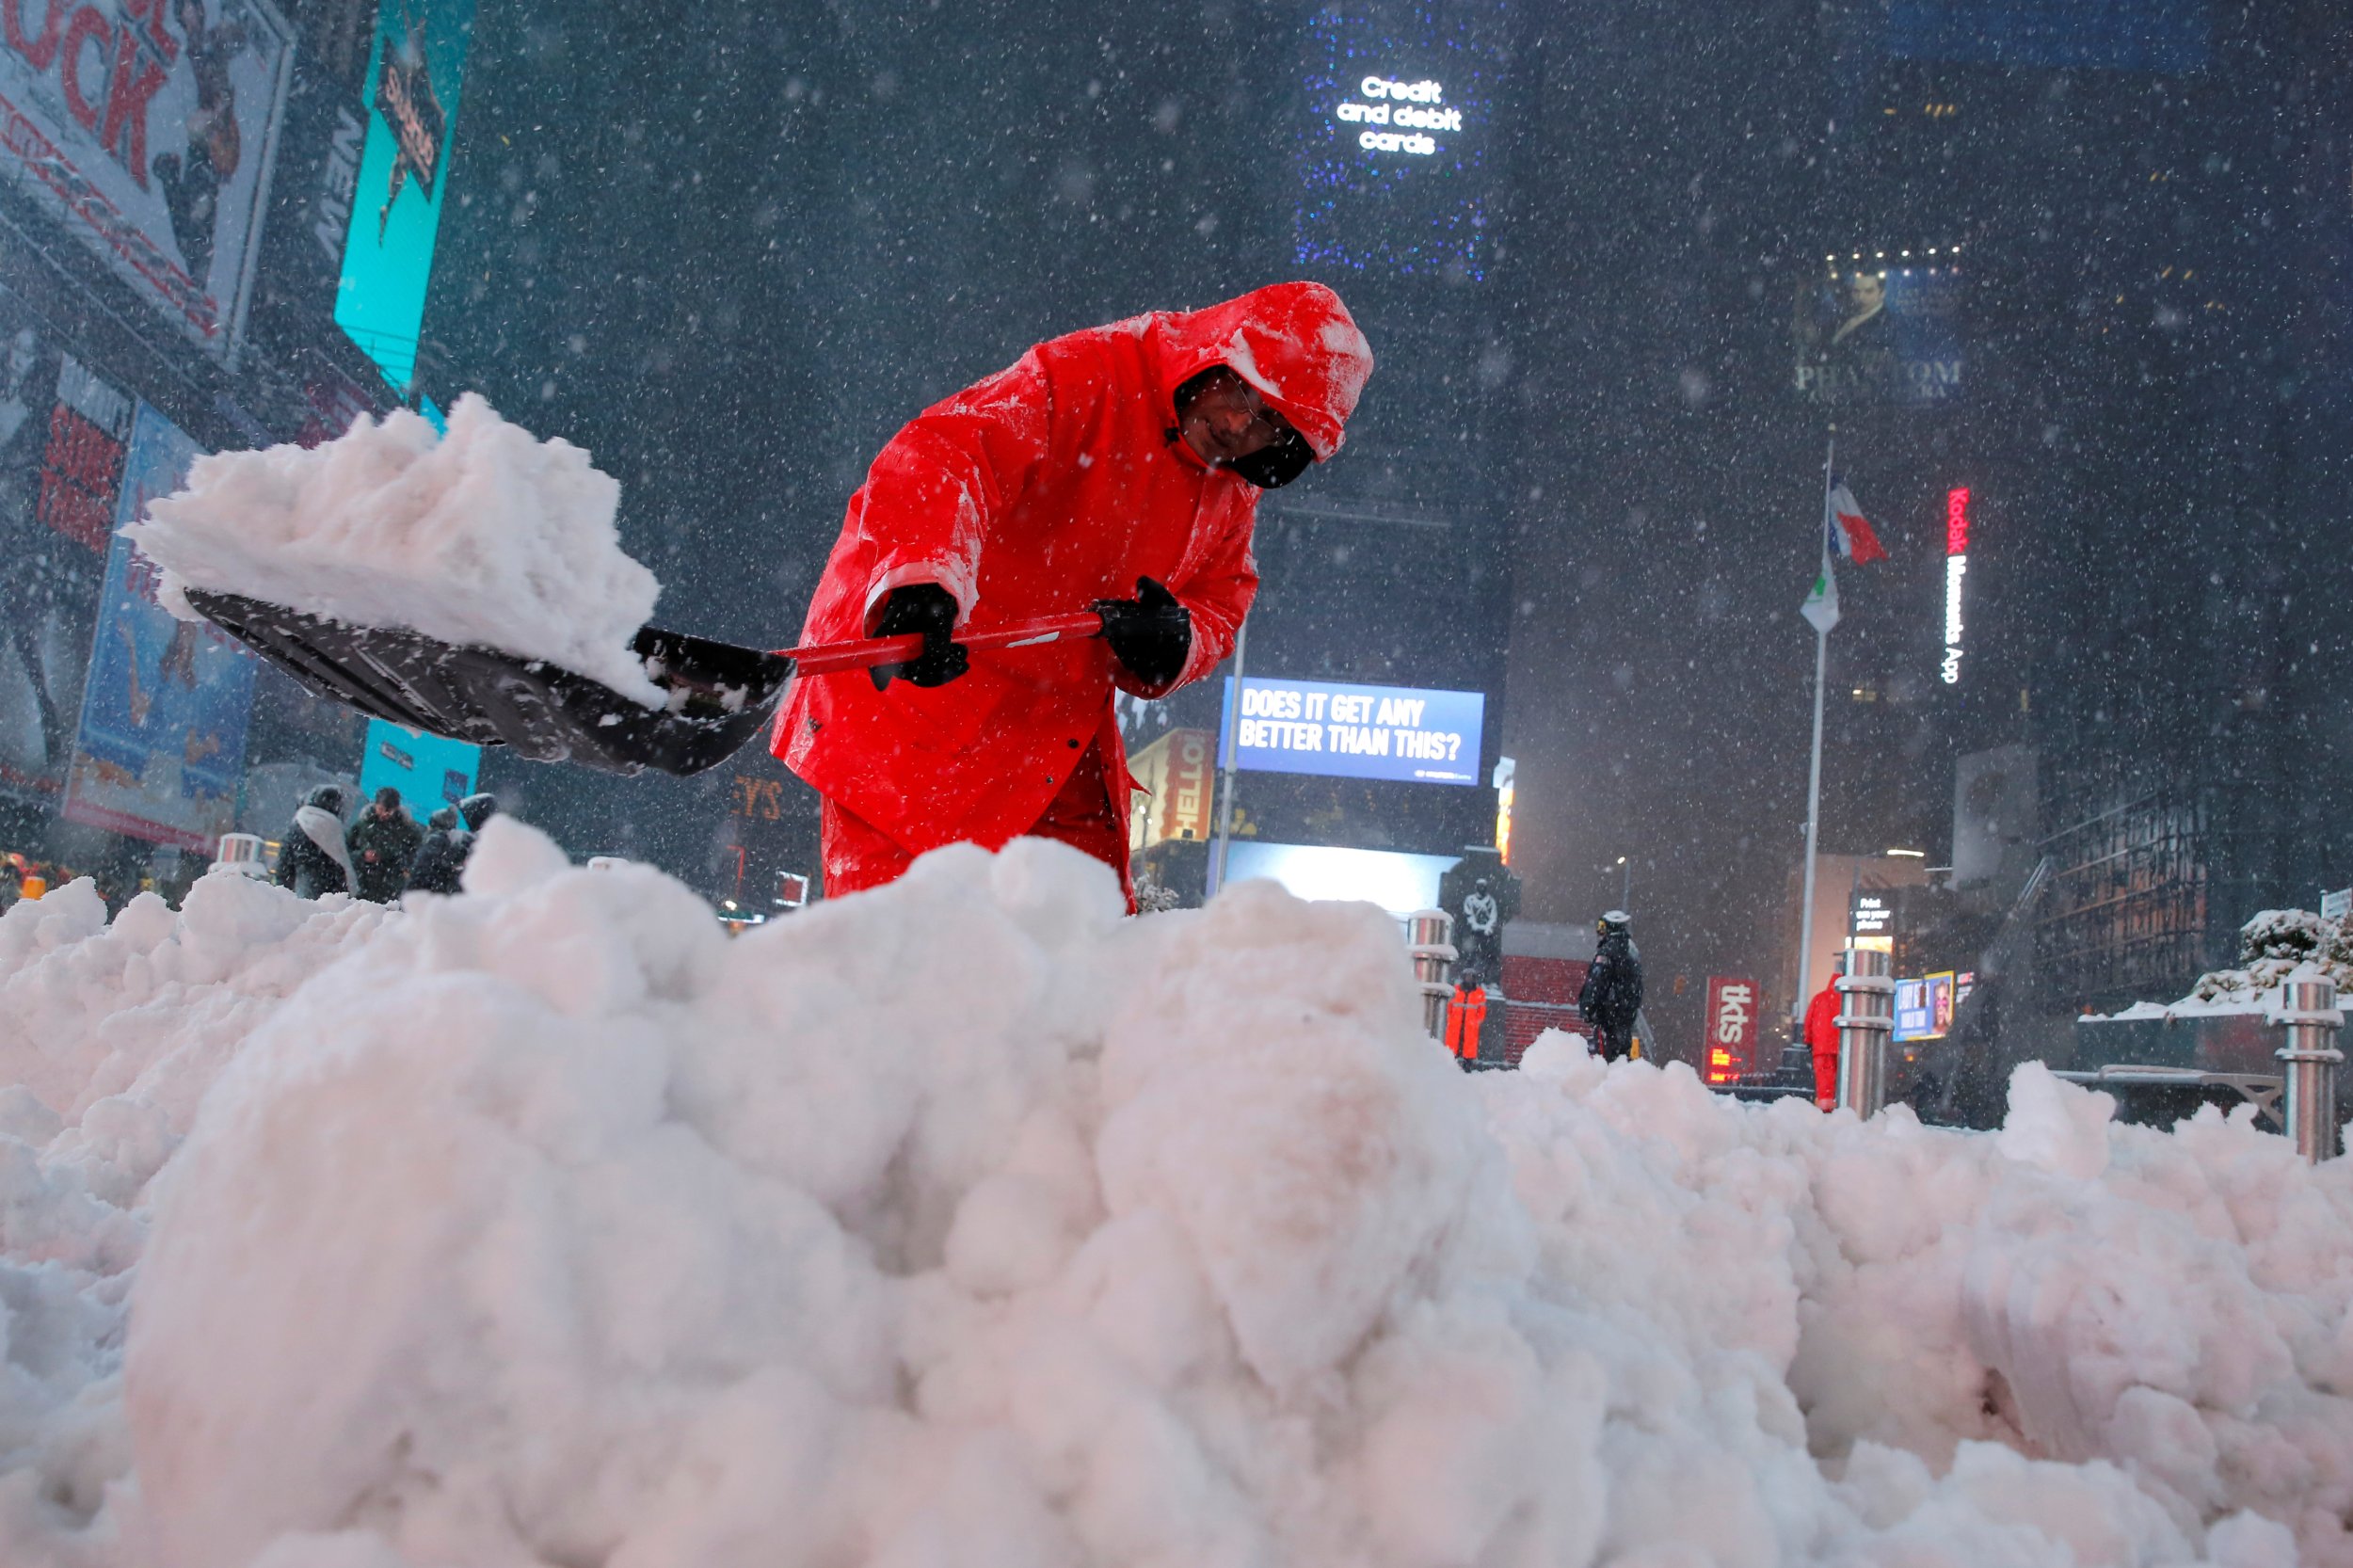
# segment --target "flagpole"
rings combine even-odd
[[[1798,985],[1792,1007],[1792,1019],[1802,1019],[1812,997],[1810,968],[1815,903],[1819,793],[1822,763],[1828,628],[1817,626],[1817,639],[1801,901],[1801,942],[1797,967]],[[1832,472],[1834,464],[1834,426],[1825,453],[1821,569],[1826,581],[1832,570],[1828,528]]]

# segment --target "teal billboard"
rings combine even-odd
[[[420,822],[443,804],[452,804],[473,792],[482,749],[472,744],[404,728],[379,719],[369,722],[359,782],[361,797],[371,800],[381,787],[392,786]]]
[[[405,394],[411,386],[446,181],[449,150],[474,13],[473,0],[383,0],[365,81],[367,122],[352,201],[335,308],[335,322]]]

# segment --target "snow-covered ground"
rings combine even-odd
[[[362,414],[344,435],[312,449],[291,444],[199,457],[185,490],[155,502],[128,535],[164,571],[162,600],[184,618],[197,618],[183,596],[187,586],[243,595],[358,625],[408,627],[445,642],[483,645],[581,672],[653,708],[664,699],[629,644],[652,613],[660,589],[653,573],[621,551],[616,525],[619,483],[592,466],[588,453],[559,439],[543,441],[500,417],[479,394],[466,393],[452,407],[444,438],[420,414],[396,408],[379,422]]]
[[[940,852],[904,881],[727,939],[697,899],[651,870],[578,871],[533,830],[501,819],[483,836],[464,896],[397,913],[210,877],[179,915],[143,899],[107,928],[86,887],[0,918],[0,1562],[148,1568],[428,1568],[432,1565],[1306,1568],[1310,1565],[2231,1564],[2353,1563],[2353,1165],[2303,1166],[2283,1141],[2208,1112],[2172,1134],[2109,1124],[2105,1099],[2022,1068],[2006,1129],[1977,1136],[1715,1097],[1685,1069],[1594,1063],[1553,1036],[1519,1073],[1464,1076],[1425,1038],[1395,925],[1369,906],[1301,904],[1270,884],[1240,884],[1206,911],[1124,920],[1108,872],[1056,844]]]

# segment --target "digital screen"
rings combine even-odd
[[[2180,73],[2200,70],[2209,63],[2211,29],[2206,0],[1893,0],[1886,13],[1889,54],[1900,58],[2017,67],[2080,68]]]
[[[1220,755],[1241,771],[1276,772],[1329,776],[1464,785],[1479,784],[1484,696],[1479,693],[1244,677],[1238,699],[1234,680],[1226,680]]]
[[[448,154],[473,18],[474,0],[383,0],[365,83],[368,125],[360,156],[335,310],[336,324],[375,361],[394,387],[405,391],[412,381],[446,179]]]
[[[1322,7],[1306,25],[1308,59],[1304,77],[1298,183],[1303,194],[1295,216],[1296,260],[1309,266],[1482,279],[1488,262],[1486,165],[1500,64],[1481,34],[1500,17],[1500,8],[1409,4],[1380,6],[1358,2]]]
[[[1949,1032],[1960,994],[1954,972],[1942,972],[1915,979],[1898,979],[1897,985],[1894,1040],[1898,1043],[1941,1038]]]
[[[479,746],[400,727],[379,719],[369,721],[359,781],[362,800],[373,800],[378,789],[389,785],[399,792],[404,805],[421,824],[434,810],[473,792],[482,751]]]
[[[1277,844],[1235,840],[1228,848],[1225,884],[1253,879],[1273,880],[1303,900],[1369,902],[1399,917],[1438,906],[1440,880],[1460,856],[1335,847]]]

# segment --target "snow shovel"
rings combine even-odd
[[[453,645],[402,628],[356,626],[235,595],[189,588],[185,594],[193,608],[314,694],[398,725],[483,745],[504,745],[531,760],[576,762],[625,776],[650,769],[677,776],[693,776],[729,757],[767,725],[791,676],[833,674],[915,660],[923,649],[921,632],[771,651],[717,642],[646,626],[632,642],[652,680],[669,695],[665,707],[652,710],[601,683],[567,669],[476,645]],[[1100,634],[1103,617],[1090,610],[981,632],[957,639],[968,649],[1010,648]]]

